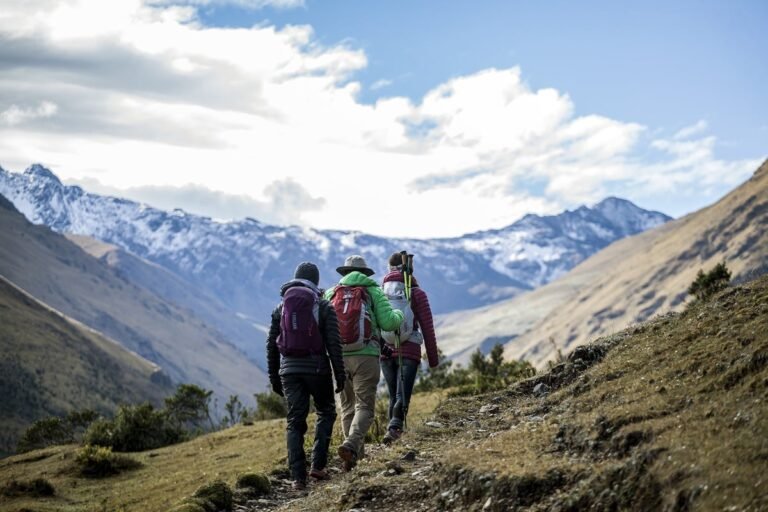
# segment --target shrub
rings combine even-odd
[[[70,424],[58,417],[48,417],[34,422],[24,433],[18,443],[17,452],[21,453],[54,445],[70,443],[74,441],[74,433]]]
[[[257,404],[257,408],[253,419],[260,420],[273,419],[286,417],[287,413],[287,406],[284,398],[270,390],[266,391],[266,392],[254,394]]]
[[[258,497],[269,493],[271,489],[271,484],[269,479],[266,475],[259,473],[247,473],[238,476],[235,488],[244,492],[250,497]]]
[[[479,349],[472,355],[468,369],[472,379],[471,384],[461,386],[452,394],[461,395],[483,393],[507,387],[515,382],[535,375],[535,369],[528,361],[504,361],[503,356],[503,348],[502,344],[496,344],[487,356],[483,356]]]
[[[229,399],[224,407],[227,414],[222,423],[226,426],[233,426],[240,422],[243,418],[245,413],[247,412],[240,401],[238,395],[230,395]]]
[[[104,418],[100,418],[90,424],[83,437],[83,442],[86,444],[102,446],[112,446],[113,441],[112,439],[114,427],[113,422]]]
[[[117,474],[123,471],[137,468],[141,466],[139,462],[127,456],[113,453],[111,448],[99,446],[87,445],[78,452],[76,457],[76,461],[83,476],[93,477],[98,478],[107,476]]]
[[[4,485],[0,491],[0,494],[9,497],[18,497],[22,496],[37,497],[46,497],[55,495],[55,487],[46,479],[39,478],[31,481],[21,481],[13,480]]]
[[[79,430],[81,431],[86,429],[95,421],[100,417],[97,412],[91,409],[84,409],[82,410],[77,410],[69,412],[65,417],[65,421],[71,426],[73,430]]]
[[[207,419],[210,425],[212,431],[216,429],[211,418],[209,409],[212,392],[192,384],[180,384],[174,395],[165,399],[165,408],[168,416],[176,425],[180,429],[185,426],[200,427],[201,423]]]
[[[687,290],[689,294],[693,295],[700,300],[706,300],[714,294],[728,286],[732,274],[724,262],[719,263],[707,273],[700,269],[696,277]]]
[[[71,411],[64,418],[56,417],[49,417],[34,422],[23,435],[17,446],[17,451],[20,453],[49,446],[77,442],[85,430],[98,416],[95,411],[88,409],[78,411]]]
[[[438,366],[430,369],[428,373],[423,370],[421,366],[418,368],[417,381],[414,387],[414,392],[422,392],[431,391],[437,389],[445,389],[469,384],[471,380],[468,370],[458,365],[454,366],[452,361],[448,359],[438,347]]]
[[[179,442],[184,439],[184,431],[170,422],[167,416],[163,411],[157,410],[149,403],[138,405],[123,405],[119,407],[114,420],[101,419],[92,423],[84,437],[84,441],[89,444],[110,447],[116,451],[129,452],[142,451],[162,447]]]
[[[216,480],[197,489],[190,501],[193,503],[200,503],[208,512],[215,512],[223,510],[228,511],[232,511],[233,501],[233,493],[230,487],[224,482],[220,480]]]

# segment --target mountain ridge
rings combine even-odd
[[[384,272],[389,254],[405,249],[416,255],[416,276],[429,295],[433,312],[437,314],[489,304],[539,286],[561,275],[594,252],[635,231],[666,222],[670,218],[657,212],[647,212],[626,201],[614,198],[598,203],[599,209],[583,207],[554,216],[545,217],[530,215],[505,228],[474,233],[462,237],[421,240],[409,239],[388,239],[363,233],[293,227],[281,228],[250,219],[224,223],[178,210],[166,212],[132,201],[89,194],[79,187],[68,187],[50,178],[51,171],[37,164],[21,174],[0,170],[0,193],[8,195],[31,222],[47,225],[56,231],[88,236],[117,246],[135,255],[165,268],[194,286],[208,291],[231,311],[230,315],[217,320],[216,328],[223,331],[226,323],[239,322],[245,334],[250,327],[256,337],[264,333],[257,327],[267,323],[272,309],[279,300],[278,289],[291,276],[298,261],[315,261],[321,269],[321,285],[326,286],[335,282],[336,269],[350,253],[361,253],[378,275]],[[263,348],[246,335],[242,337],[235,336],[230,340],[263,366]],[[605,215],[622,211],[627,217],[613,221]]]

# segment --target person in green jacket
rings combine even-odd
[[[380,378],[380,330],[393,331],[398,329],[403,320],[403,312],[393,309],[378,283],[369,277],[375,273],[370,269],[362,256],[354,255],[346,259],[344,265],[337,268],[337,272],[343,276],[338,284],[325,292],[325,298],[334,304],[334,297],[340,286],[351,287],[363,287],[367,295],[366,309],[369,315],[370,331],[363,329],[368,336],[361,335],[362,341],[347,344],[342,338],[342,345],[346,375],[346,381],[342,392],[336,396],[341,409],[341,421],[344,441],[338,450],[344,471],[348,471],[355,467],[357,460],[364,455],[364,438],[374,419],[376,391]],[[337,314],[343,319],[343,312],[339,311],[340,300],[337,298],[335,306]]]

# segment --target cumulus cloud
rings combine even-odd
[[[441,236],[507,225],[527,212],[546,213],[600,200],[609,193],[637,200],[698,182],[715,191],[724,191],[753,170],[755,160],[723,161],[715,157],[716,142],[703,121],[667,137],[634,122],[595,115],[579,115],[568,93],[552,88],[532,89],[520,68],[483,70],[440,83],[421,98],[382,97],[370,104],[359,99],[364,86],[354,78],[367,64],[366,53],[347,44],[321,45],[310,26],[227,28],[205,26],[197,14],[202,1],[151,2],[144,0],[31,0],[4,5],[0,17],[0,154],[4,167],[24,168],[31,162],[46,161],[66,180],[93,179],[146,201],[183,208],[221,218],[251,216],[278,223],[302,223],[323,228],[353,229],[396,236]],[[262,0],[232,0],[254,8],[281,3]],[[418,222],[404,222],[403,213],[407,208]],[[382,90],[388,83],[381,81],[367,87]],[[298,214],[284,217],[291,204]]]

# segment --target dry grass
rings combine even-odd
[[[34,511],[91,512],[102,511],[139,512],[168,510],[202,485],[220,478],[233,486],[239,474],[250,472],[268,472],[284,466],[285,449],[285,420],[267,420],[248,426],[238,426],[200,437],[182,444],[130,455],[142,464],[142,468],[104,479],[90,479],[79,476],[75,460],[79,447],[74,445],[54,447],[0,460],[0,481],[27,480],[46,477],[56,489],[56,496],[49,498],[0,498],[0,511],[15,511],[27,508]],[[442,396],[438,393],[413,395],[411,421],[420,421],[432,412]],[[309,425],[313,424],[315,418],[309,417]]]
[[[48,479],[58,491],[56,497],[41,499],[24,498],[0,500],[0,511],[14,511],[26,508],[38,511],[88,512],[93,511],[152,511],[168,510],[185,496],[190,495],[201,485],[217,479],[222,479],[233,484],[239,474],[247,472],[263,472],[272,469],[277,459],[284,454],[284,420],[256,422],[253,426],[238,426],[208,435],[177,445],[131,455],[132,458],[143,464],[142,468],[104,479],[91,479],[78,476],[75,460],[79,447],[74,445],[56,447],[0,460],[0,481],[23,480],[40,477]]]

